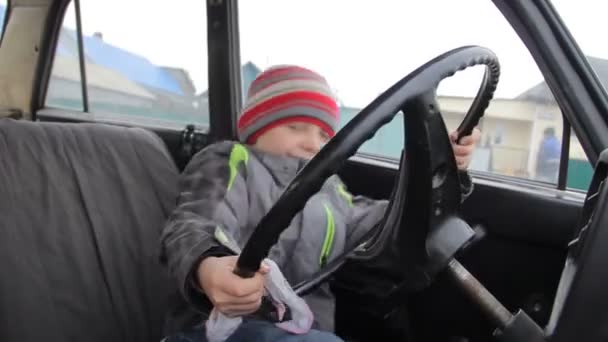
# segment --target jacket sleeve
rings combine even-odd
[[[199,264],[205,256],[221,256],[233,254],[229,250],[218,243],[214,237],[215,229],[219,226],[231,233],[245,224],[248,207],[248,198],[245,183],[245,167],[241,164],[246,164],[248,157],[247,150],[241,145],[225,142],[209,146],[195,155],[182,173],[179,184],[179,194],[176,207],[166,223],[161,236],[161,260],[168,268],[171,277],[176,281],[183,297],[196,310],[203,312],[209,310],[209,303],[199,288],[195,275]],[[237,195],[228,196],[229,192],[242,192]]]
[[[471,177],[468,171],[459,170],[458,173],[459,178],[461,187],[461,202],[464,202],[470,195],[473,191],[474,189],[474,185]]]
[[[344,186],[340,185],[343,197],[345,197],[350,204],[351,210],[348,216],[347,227],[348,234],[346,244],[347,248],[354,247],[353,244],[358,243],[365,234],[375,227],[383,217],[388,205],[388,200],[375,200],[362,196],[353,196],[345,190]],[[465,201],[473,190],[473,183],[471,177],[467,171],[459,171],[458,174],[461,186],[461,201]]]
[[[384,214],[388,205],[388,200],[375,200],[362,196],[353,196],[350,218],[347,223],[348,235],[346,241],[346,245],[348,249],[354,247],[354,244],[358,243],[364,235],[377,225],[384,215]]]
[[[344,214],[346,230],[346,239],[345,246],[347,250],[353,248],[355,244],[381,220],[388,205],[388,200],[376,200],[363,196],[354,196],[348,191],[340,178],[336,176],[335,187],[339,203],[338,207],[344,209]]]

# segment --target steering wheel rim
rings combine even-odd
[[[478,46],[464,46],[447,52],[426,63],[396,83],[367,106],[329,141],[316,156],[310,160],[292,181],[271,209],[260,221],[239,256],[235,270],[236,274],[242,277],[252,277],[258,269],[263,259],[267,256],[270,249],[278,240],[280,235],[289,225],[296,214],[302,210],[308,199],[316,193],[330,176],[336,173],[344,162],[353,155],[363,143],[373,137],[376,131],[391,120],[410,100],[431,92],[434,98],[438,84],[444,79],[471,66],[482,65],[486,66],[483,80],[473,104],[458,129],[458,139],[469,134],[478,123],[493,96],[499,78],[499,64],[496,55],[489,49]]]

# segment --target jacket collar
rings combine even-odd
[[[309,160],[294,157],[278,155],[263,151],[253,146],[248,146],[249,148],[256,156],[260,161],[281,183],[285,184],[289,183],[306,164]]]

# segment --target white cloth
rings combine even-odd
[[[295,293],[284,277],[276,263],[269,259],[265,259],[265,264],[269,266],[270,270],[265,276],[265,288],[277,311],[279,320],[282,320],[286,310],[286,306],[290,308],[292,320],[277,323],[276,326],[289,332],[295,334],[306,334],[310,329],[313,322],[313,315],[306,302]],[[214,308],[209,318],[206,323],[206,334],[209,342],[224,342],[237,329],[242,322],[242,317],[231,318],[226,316]]]
[[[314,318],[313,314],[306,302],[294,292],[292,288],[283,275],[281,271],[275,262],[269,259],[265,259],[264,263],[269,267],[269,271],[265,276],[265,290],[266,294],[272,301],[277,311],[279,320],[282,320],[286,311],[286,307],[289,307],[291,314],[291,320],[278,323],[275,326],[294,334],[306,334],[311,328]],[[242,322],[242,317],[236,317],[233,318],[226,316],[214,308],[206,322],[206,335],[209,342],[222,342],[229,338],[239,326]],[[232,240],[218,227],[215,232],[216,239],[237,254],[241,251]]]

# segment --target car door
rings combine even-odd
[[[569,121],[585,120],[583,112],[574,113],[561,109],[555,96],[546,81],[542,80],[512,99],[495,99],[486,112],[486,118],[479,127],[487,134],[494,130],[494,135],[481,140],[470,170],[475,180],[475,190],[463,204],[460,214],[477,230],[478,236],[474,243],[457,258],[512,312],[522,308],[542,327],[548,322],[567,251],[568,243],[573,239],[584,198],[592,173],[592,167]],[[338,295],[346,299],[337,306],[346,312],[343,322],[344,331],[357,331],[353,335],[366,334],[366,330],[351,328],[374,322],[372,335],[365,335],[370,339],[379,335],[387,339],[402,339],[407,333],[421,341],[489,341],[496,326],[460,291],[446,274],[441,274],[430,288],[410,296],[408,306],[390,318],[390,323],[365,314],[345,288],[338,287]],[[385,199],[392,189],[396,168],[393,160],[384,156],[380,145],[376,154],[353,159],[341,173],[354,192]],[[546,2],[536,2],[537,8],[528,8],[524,2],[507,4],[497,1],[497,5],[504,11],[520,11],[511,14],[510,20],[525,18],[533,13],[551,18],[555,13]],[[505,124],[490,119],[504,111],[504,115],[521,116],[530,105],[529,118],[534,122],[530,131]],[[553,140],[559,142],[558,154],[550,172],[543,168]],[[512,157],[522,139],[528,149],[522,162]],[[589,58],[590,64],[600,74],[606,60],[600,58]],[[447,99],[442,110],[450,112],[453,100]],[[394,329],[395,325],[403,324],[407,319],[410,323],[408,329]],[[540,49],[538,40],[527,42],[533,49]],[[578,20],[579,30],[583,20],[572,13],[568,14]],[[527,141],[526,134],[534,138]],[[576,62],[565,59],[563,63]],[[523,131],[523,136],[513,137]],[[557,39],[569,40],[558,35]],[[512,167],[521,166],[519,171]],[[600,121],[597,126],[606,125]],[[546,69],[545,77],[550,74]],[[539,28],[537,34],[543,34]]]
[[[503,71],[496,95],[479,126],[482,135],[470,167],[476,189],[462,205],[461,214],[479,232],[476,241],[459,256],[460,261],[511,311],[522,308],[542,326],[547,323],[566,255],[568,243],[572,238],[590,178],[592,168],[576,135],[572,132],[568,116],[561,108],[544,78],[550,74],[535,55],[538,42],[521,41],[522,29],[517,32],[496,6],[488,1],[474,1],[464,5],[438,1],[421,3],[393,3],[374,6],[368,4],[340,3],[329,5],[316,17],[315,30],[299,30],[298,20],[288,16],[276,15],[272,25],[254,23],[255,14],[264,9],[276,14],[287,13],[286,5],[269,2],[255,5],[241,4],[240,28],[249,34],[243,43],[241,63],[254,65],[263,70],[267,63],[263,58],[277,58],[284,62],[299,61],[325,74],[337,90],[343,124],[355,116],[365,104],[390,85],[427,60],[458,45],[479,44],[494,50],[499,57]],[[408,334],[422,341],[486,341],[495,327],[442,273],[431,287],[410,296],[407,306],[391,317],[376,317],[370,314],[344,284],[336,284],[338,333],[366,340],[404,340]],[[348,162],[340,173],[352,193],[380,199],[390,197],[404,140],[401,113],[359,149],[359,154]],[[439,88],[438,99],[448,130],[454,130],[468,109],[481,79],[480,70],[472,70],[445,81]],[[302,10],[301,17],[306,18],[320,4],[312,1]],[[357,25],[358,19],[382,17],[373,25]],[[325,47],[323,59],[315,58],[311,51],[320,46]],[[254,46],[272,47],[280,42],[285,49],[255,50]],[[285,36],[309,38],[309,42],[302,40],[280,40]],[[514,11],[508,5],[497,3],[503,12]],[[430,18],[431,12],[434,20],[426,21],[416,16]],[[407,319],[410,329],[402,329]],[[283,28],[281,33],[276,32],[277,25]]]

